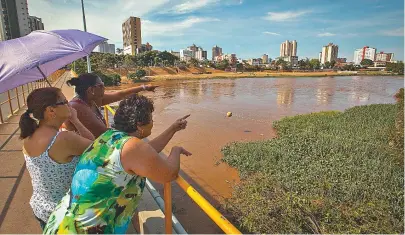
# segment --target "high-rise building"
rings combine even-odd
[[[354,53],[354,61],[353,59],[354,64],[360,64],[362,60],[367,59],[371,59],[369,60],[375,61],[376,52],[376,48],[371,48],[368,46],[366,46],[360,49],[356,49]]]
[[[388,62],[393,61],[394,57],[394,53],[387,53],[381,52],[377,54],[376,55],[376,59],[374,60],[379,61],[383,61]]]
[[[280,48],[280,57],[295,56],[297,56],[297,44],[296,40],[291,41],[291,42],[287,40],[288,41],[284,41],[286,42],[281,43]]]
[[[319,52],[318,59],[320,63],[322,56],[322,52]]]
[[[207,58],[207,51],[205,51],[200,47],[199,46],[196,52],[195,50],[195,59],[202,61],[202,60],[206,60]]]
[[[131,17],[122,24],[123,40],[123,49],[124,54],[128,54],[135,55],[137,51],[138,48],[141,48],[142,43],[141,30],[141,20],[140,18],[131,16]]]
[[[216,46],[212,48],[212,59],[214,62],[215,57],[222,55],[222,48],[221,48],[216,45]]]
[[[28,7],[27,0],[0,0],[0,41],[12,39],[27,35],[31,32],[29,25],[29,20]]]
[[[329,62],[336,61],[338,57],[338,46],[332,43],[327,44],[329,45],[323,46],[322,50],[320,63],[323,64],[324,64],[327,62]]]
[[[263,64],[267,64],[269,62],[269,58],[267,54],[263,54],[262,57],[262,62]]]
[[[194,58],[193,55],[193,51],[186,49],[181,49],[180,52],[180,60],[187,62],[188,62],[192,59],[190,58]]]
[[[115,44],[109,44],[106,42],[104,42],[100,44],[96,49],[96,51],[102,53],[106,53],[115,54]]]
[[[140,48],[137,48],[137,53],[141,53],[151,51],[153,50],[153,46],[148,42],[146,44],[142,44]]]
[[[29,16],[28,19],[29,27],[31,32],[37,30],[44,30],[44,24],[42,23],[42,19],[35,16]]]
[[[192,57],[195,58],[196,54],[197,50],[198,52],[199,47],[194,44],[191,46],[187,47],[187,50],[192,51]]]

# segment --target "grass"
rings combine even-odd
[[[403,233],[404,206],[403,135],[403,123],[398,125],[403,108],[403,92],[400,104],[381,104],[355,107],[342,112],[324,112],[288,117],[274,123],[279,137],[271,140],[243,143],[231,143],[223,148],[224,157],[223,161],[238,169],[243,180],[235,189],[232,197],[226,201],[226,210],[232,215],[232,219],[244,233]]]

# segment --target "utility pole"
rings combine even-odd
[[[84,3],[83,1],[85,0],[81,0],[82,7],[83,23],[84,27],[84,31],[87,32],[86,22],[85,13],[84,7]],[[88,54],[87,59],[87,67],[88,73],[91,73],[91,69],[90,58]]]

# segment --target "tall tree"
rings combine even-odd
[[[364,59],[359,63],[363,66],[366,67],[374,65],[374,62],[372,60],[368,59]]]
[[[313,69],[319,69],[320,67],[320,61],[317,59],[311,59],[309,62],[310,67]]]

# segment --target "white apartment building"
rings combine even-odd
[[[376,53],[376,57],[375,61],[382,61],[389,62],[394,60],[394,53],[387,53],[381,52],[377,54]]]
[[[195,58],[198,60],[202,61],[207,59],[207,51],[205,51],[200,47],[198,47],[197,51],[195,53]]]
[[[338,46],[333,44],[334,43],[329,43],[329,44],[323,47],[322,49],[320,63],[322,64],[326,64],[324,63],[329,62],[336,61],[338,57]]]
[[[181,49],[180,52],[180,60],[183,61],[188,62],[192,59],[190,58],[194,58],[193,55],[194,54],[193,51],[186,49]]]
[[[297,56],[297,44],[296,40],[291,41],[286,40],[285,42],[281,43],[280,48],[280,57],[295,56]]]
[[[96,50],[98,52],[102,53],[106,53],[115,54],[115,44],[109,44],[106,42],[104,42],[98,46]]]
[[[375,61],[376,52],[376,48],[373,48],[366,46],[360,49],[356,49],[354,53],[354,61],[353,59],[354,64],[359,65],[363,59],[369,59],[373,61]]]

